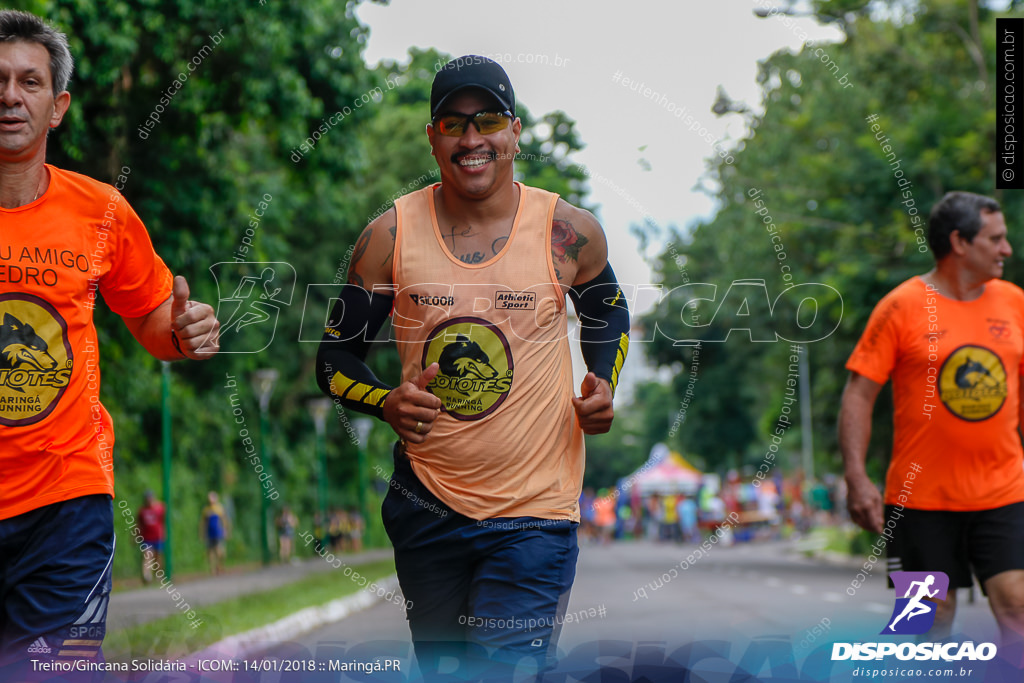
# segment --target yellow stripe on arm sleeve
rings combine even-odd
[[[611,388],[614,394],[618,381],[619,374],[624,363],[628,351],[629,343],[628,334],[622,333],[620,339],[612,372],[610,383]]]
[[[611,266],[607,264],[601,274],[589,282],[571,287],[569,293],[578,314],[581,351],[588,370],[608,381],[613,393],[627,353],[630,323],[627,303],[616,280]]]
[[[317,385],[338,405],[383,419],[383,406],[391,388],[376,378],[366,363],[371,344],[393,308],[393,297],[369,292],[354,284],[344,285],[332,310],[317,354],[316,369]]]
[[[346,377],[337,371],[332,379],[331,386],[333,392],[338,398],[371,407],[381,407],[390,390],[372,386]]]

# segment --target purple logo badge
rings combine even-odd
[[[895,605],[888,624],[880,634],[896,634],[913,635],[926,633],[933,625],[937,608],[936,604],[925,599],[945,600],[949,582],[948,576],[942,572],[908,572],[900,571],[889,574],[896,591]]]

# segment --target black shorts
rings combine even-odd
[[[888,558],[888,571],[941,571],[949,575],[949,589],[970,587],[972,570],[984,590],[984,582],[1003,571],[1024,569],[1024,501],[993,509],[974,511],[941,511],[919,510],[889,505],[885,506],[887,526],[892,529],[892,538],[887,542]]]

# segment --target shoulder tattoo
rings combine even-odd
[[[565,264],[572,262],[578,262],[580,249],[587,244],[589,240],[575,229],[569,221],[560,219],[554,219],[552,224],[551,245],[552,257],[555,262]]]
[[[373,230],[372,228],[367,228],[357,240],[349,266],[349,282],[363,287],[363,280],[356,271],[359,261],[365,253],[368,247]]]
[[[382,263],[382,266],[386,265],[391,259],[393,255],[396,241],[397,226],[392,226],[387,229],[392,239],[392,248],[388,255]]]

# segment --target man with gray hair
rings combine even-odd
[[[66,88],[73,68],[66,37],[30,13],[0,10],[0,395],[0,680],[52,679],[52,669],[32,667],[32,660],[100,660],[114,552],[112,421],[99,399],[98,339],[92,312],[97,291],[151,355],[164,360],[210,358],[218,349],[218,324],[211,306],[190,300],[185,278],[175,278],[154,251],[145,227],[119,191],[126,178],[120,176],[117,188],[45,163],[48,130],[59,126],[72,101]]]
[[[1006,223],[998,203],[991,198],[964,192],[950,192],[931,210],[928,241],[937,263],[929,273],[911,278],[884,297],[872,313],[864,333],[845,366],[850,370],[839,417],[839,441],[844,460],[850,516],[860,526],[887,539],[888,571],[947,573],[950,591],[944,601],[931,597],[936,617],[928,638],[941,639],[950,633],[956,606],[956,588],[972,586],[972,569],[988,598],[1006,645],[1020,645],[1024,634],[1024,455],[1018,431],[1022,408],[1020,390],[1024,344],[1024,290],[1002,279],[1005,258],[1011,255]],[[870,439],[872,409],[883,384],[893,380],[894,442],[883,498],[866,473],[865,463]]]

